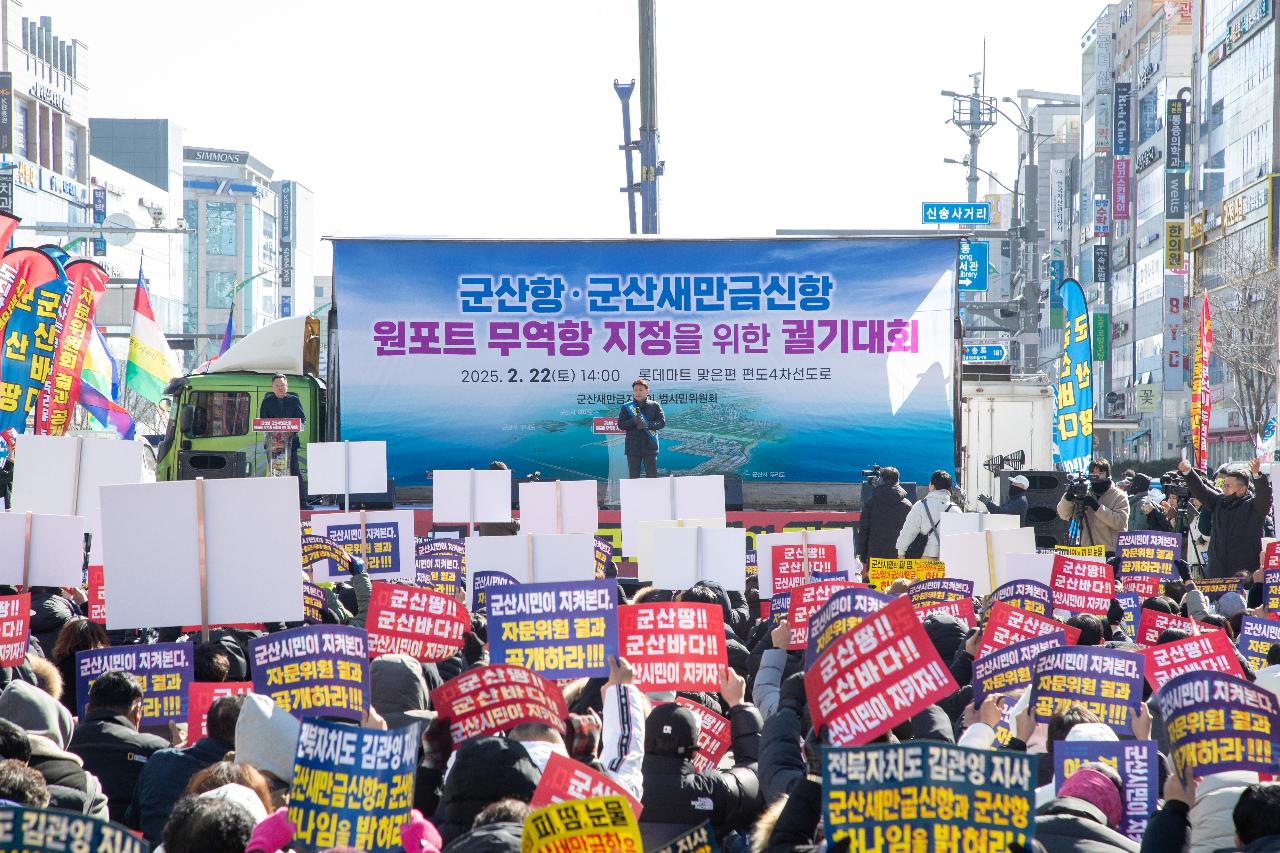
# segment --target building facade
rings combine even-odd
[[[314,247],[314,196],[308,188],[297,181],[281,180],[272,184],[279,201],[279,233],[278,274],[279,290],[278,312],[280,318],[311,313],[316,305],[312,283],[315,276]]]

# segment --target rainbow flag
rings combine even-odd
[[[165,389],[175,373],[173,356],[163,332],[155,319],[146,285],[146,280],[140,263],[134,303],[134,310],[128,356],[125,372],[125,385],[131,390],[153,403],[157,404],[163,399]]]
[[[125,439],[132,439],[134,435],[134,422],[129,412],[114,401],[119,391],[119,375],[118,364],[111,355],[101,330],[94,323],[81,373],[81,388],[78,402],[94,421],[98,429],[113,429]]]

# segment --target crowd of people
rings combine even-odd
[[[534,790],[553,753],[602,772],[644,806],[638,822],[648,851],[707,821],[725,851],[842,850],[823,838],[822,752],[830,733],[811,721],[803,651],[789,651],[792,630],[785,619],[763,615],[756,576],[747,578],[745,594],[705,580],[680,591],[618,583],[619,603],[678,601],[715,605],[723,612],[728,663],[717,692],[678,694],[729,719],[731,748],[715,769],[694,770],[700,719],[671,693],[641,693],[628,660],[611,657],[608,674],[561,684],[569,715],[564,729],[528,723],[456,744],[429,700],[433,688],[488,661],[486,617],[474,612],[461,649],[447,660],[425,663],[403,655],[383,655],[370,662],[370,707],[360,726],[382,729],[423,725],[411,816],[400,831],[405,851],[517,851]],[[83,590],[32,588],[31,643],[24,663],[0,670],[0,804],[67,810],[124,824],[169,853],[243,853],[289,849],[295,834],[286,814],[300,722],[263,695],[219,697],[208,711],[206,734],[189,740],[182,724],[161,732],[141,730],[143,692],[129,672],[111,671],[96,677],[84,698],[76,694],[76,651],[176,639],[192,641],[197,682],[250,681],[249,640],[263,632],[226,628],[188,638],[178,627],[109,633],[86,617]],[[1163,796],[1141,842],[1120,833],[1125,790],[1115,772],[1105,764],[1089,764],[1066,780],[1054,780],[1053,750],[1063,740],[1117,740],[1118,734],[1083,705],[1073,705],[1037,725],[1024,692],[989,695],[975,705],[973,679],[985,601],[978,597],[976,626],[946,614],[928,614],[922,627],[960,689],[897,724],[874,742],[933,741],[987,750],[1002,749],[1039,754],[1034,851],[1280,851],[1280,787],[1249,772],[1220,773],[1185,784],[1168,768],[1169,741],[1148,686],[1134,732],[1160,746]],[[1234,638],[1244,615],[1261,613],[1263,587],[1258,557],[1270,502],[1268,481],[1256,464],[1248,472],[1228,471],[1216,487],[1190,469],[1183,472],[1211,540],[1206,568],[1217,576],[1240,576],[1242,588],[1211,603],[1187,572],[1141,606],[1218,626]],[[860,557],[937,556],[939,516],[958,511],[948,473],[934,473],[926,496],[913,504],[892,468],[885,468],[855,538]],[[1114,551],[1116,532],[1141,524],[1167,530],[1166,507],[1144,495],[1151,482],[1137,474],[1119,489],[1105,460],[1096,461],[1083,497],[1064,496],[1058,507],[1062,519],[1081,518],[1091,540]],[[325,587],[324,622],[363,627],[373,584],[357,558],[349,581]],[[1078,645],[1137,650],[1115,600],[1106,616],[1074,615],[1064,621],[1080,631]],[[1240,660],[1246,678],[1280,695],[1280,643],[1259,672]],[[989,510],[1025,515],[1027,479],[1014,476],[1005,502],[984,501]],[[995,731],[1009,705],[1015,708],[1013,737],[1000,746]],[[898,581],[885,592],[905,595],[907,581]],[[1169,628],[1161,643],[1189,635]]]

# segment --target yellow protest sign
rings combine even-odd
[[[904,559],[870,558],[867,570],[867,582],[874,585],[876,589],[883,590],[900,578],[906,578],[913,581],[941,578],[945,576],[945,565],[942,561],[927,559]]]
[[[524,824],[521,846],[522,853],[541,853],[545,851],[568,849],[597,851],[601,853],[643,853],[642,839],[636,820],[626,800],[618,795],[570,801],[551,805],[530,813]]]
[[[1105,558],[1105,549],[1103,545],[1095,545],[1091,546],[1055,546],[1054,552],[1070,556]]]

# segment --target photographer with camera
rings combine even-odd
[[[905,490],[899,485],[900,474],[897,468],[874,466],[870,469],[862,471],[863,476],[875,486],[871,496],[861,510],[855,553],[864,564],[871,558],[897,559],[896,541],[911,508],[911,503]]]
[[[1177,470],[1185,476],[1188,490],[1202,505],[1202,514],[1210,513],[1212,535],[1209,543],[1208,564],[1203,570],[1206,578],[1226,578],[1240,571],[1252,572],[1258,569],[1265,522],[1271,506],[1271,485],[1267,476],[1261,473],[1260,460],[1255,458],[1249,463],[1249,474],[1236,470],[1227,470],[1221,491],[1208,483],[1185,459],[1180,462]]]
[[[979,495],[979,500],[985,507],[989,513],[1017,515],[1019,519],[1019,526],[1026,526],[1026,518],[1029,507],[1026,491],[1029,487],[1029,479],[1022,475],[1015,475],[1008,480],[1008,496],[1004,503],[997,505],[988,495]]]
[[[1065,522],[1079,521],[1079,546],[1102,545],[1108,556],[1114,555],[1118,533],[1128,528],[1129,504],[1126,495],[1111,481],[1109,461],[1105,459],[1097,459],[1091,463],[1087,480],[1081,475],[1070,481],[1057,506],[1058,515]]]

